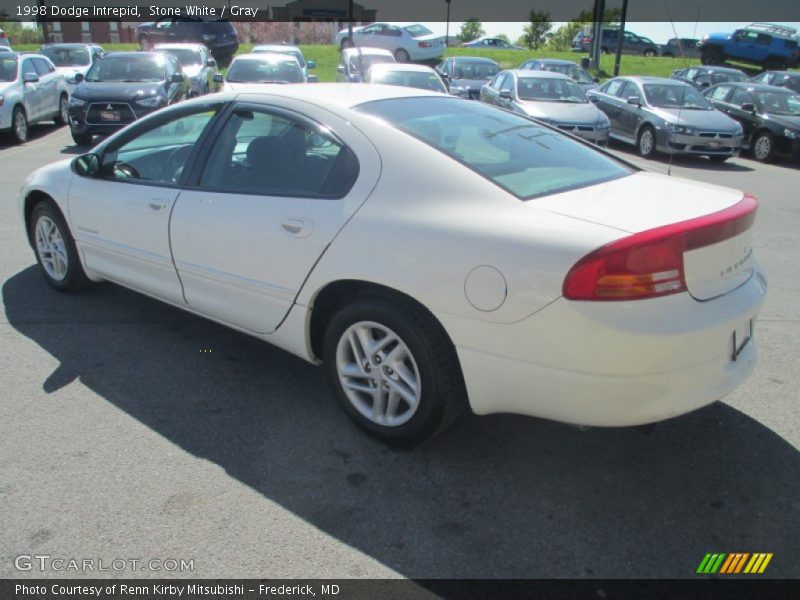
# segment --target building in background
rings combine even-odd
[[[83,21],[79,22],[55,21],[42,21],[43,35],[45,43],[95,43],[102,44],[131,43],[136,41],[135,34],[137,23],[117,21]]]

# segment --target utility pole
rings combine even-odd
[[[621,56],[625,29],[628,0],[623,0],[621,10],[620,27],[617,44],[614,68],[614,75],[615,77],[619,75]]]
[[[353,38],[353,27],[354,5],[354,0],[348,0],[348,38],[351,45],[355,46]]]
[[[445,46],[449,48],[449,34],[450,16],[451,0],[445,0],[447,7],[446,23],[446,27]]]
[[[595,0],[593,14],[594,12],[593,33],[591,52],[591,64],[592,68],[596,73],[600,68],[600,57],[602,46],[602,39],[603,25],[605,10],[605,0]]]

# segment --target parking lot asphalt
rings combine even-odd
[[[25,176],[37,167],[77,153],[65,128],[39,127],[25,146],[0,145],[0,266],[3,310],[0,349],[0,577],[80,576],[307,577],[691,577],[706,552],[774,552],[767,574],[776,577],[800,577],[800,292],[800,167],[788,164],[761,165],[746,157],[719,166],[700,159],[674,159],[671,174],[743,189],[760,198],[756,251],[770,281],[769,297],[756,327],[760,361],[752,378],[722,402],[692,414],[650,427],[586,430],[542,420],[505,415],[466,418],[436,440],[410,452],[393,451],[359,433],[338,409],[321,370],[263,343],[113,285],[101,285],[75,296],[49,290],[37,269],[18,217],[15,196]],[[84,559],[193,559],[193,570],[98,572],[16,570],[13,560],[21,554]],[[613,151],[653,170],[667,171],[669,159],[642,161],[620,146]]]

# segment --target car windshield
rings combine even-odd
[[[202,65],[202,59],[200,51],[189,48],[166,48],[160,51],[166,52],[174,56],[182,66]]]
[[[103,58],[95,63],[86,75],[86,81],[91,82],[146,82],[163,81],[165,77],[164,57],[155,56],[139,56],[111,55]]]
[[[279,48],[281,47],[274,48],[270,47],[269,49],[264,49],[254,48],[252,53],[258,53],[271,52],[290,55],[296,58],[301,67],[305,67],[305,62],[304,58],[302,54],[299,50],[291,48]]]
[[[488,80],[492,78],[499,72],[499,68],[496,64],[480,62],[456,62],[454,69],[453,78],[457,79],[480,80]]]
[[[89,51],[84,47],[74,48],[55,46],[47,46],[42,49],[41,53],[49,58],[56,67],[86,66],[91,63]]]
[[[792,116],[800,116],[800,95],[796,94],[780,92],[761,92],[755,91],[754,93],[757,101],[763,112],[775,115]]]
[[[418,37],[432,34],[433,32],[429,29],[419,24],[415,24],[403,28],[414,38]]]
[[[11,82],[16,80],[17,76],[17,69],[18,65],[16,57],[4,58],[6,57],[0,57],[0,81],[5,82]]]
[[[446,93],[446,89],[437,75],[433,72],[415,71],[407,71],[375,70],[370,73],[370,82],[375,83],[423,89]]]
[[[518,97],[522,100],[568,103],[587,103],[588,99],[581,88],[573,80],[538,77],[519,77],[517,85]]]
[[[387,122],[394,127],[426,143],[521,199],[528,199],[542,195],[595,184],[629,175],[633,171],[620,162],[578,141],[524,117],[477,102],[470,102],[448,97],[425,97],[421,98],[399,98],[375,101],[358,106],[356,110],[372,115]]]
[[[278,59],[273,61],[249,60],[234,60],[228,71],[226,81],[233,83],[300,83],[304,82],[302,70],[294,59],[288,59],[282,60]]]
[[[722,73],[712,73],[711,78],[712,84],[724,83],[731,82],[742,82],[747,80],[747,76],[742,73],[728,72]]]
[[[713,110],[713,108],[699,92],[694,88],[688,85],[644,84],[644,91],[647,102],[652,106],[663,108],[679,108],[687,110]]]
[[[372,64],[376,64],[391,63],[395,62],[393,57],[389,55],[363,54],[353,54],[350,58],[350,62],[351,70],[358,72],[366,72]]]
[[[574,64],[544,64],[541,70],[560,73],[568,76],[579,83],[590,84],[594,82],[590,75],[585,70]]]

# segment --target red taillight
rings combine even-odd
[[[563,294],[566,299],[600,301],[644,299],[686,291],[683,257],[684,252],[715,244],[731,238],[750,228],[754,222],[758,202],[753,196],[745,195],[740,202],[726,209],[700,217],[644,231],[610,243],[592,252],[577,262],[568,273],[563,285]]]
[[[427,48],[432,46],[433,44],[430,42],[424,41],[420,41],[419,43],[418,41],[418,46],[422,48]]]
[[[4,39],[8,37],[6,32],[4,31],[2,32],[0,32],[0,39]]]
[[[589,37],[584,37],[582,41],[584,43],[589,43],[591,42],[591,38]]]

